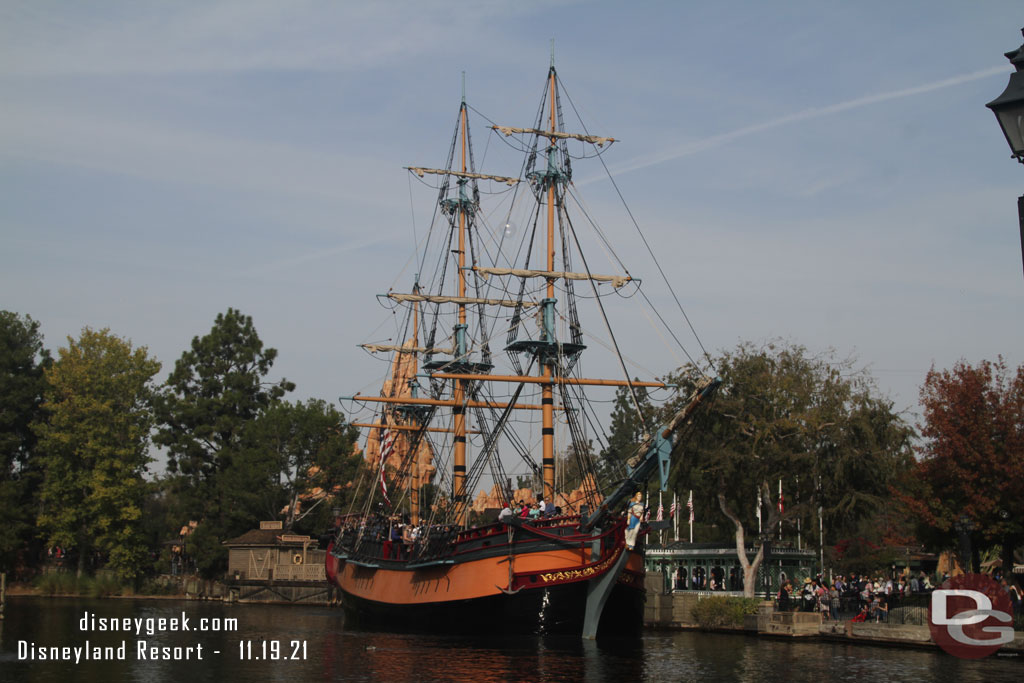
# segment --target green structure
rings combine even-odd
[[[663,574],[665,592],[693,590],[743,593],[743,572],[734,543],[699,543],[675,542],[662,545],[648,544],[645,554],[645,562],[648,575]],[[782,580],[806,577],[818,572],[816,551],[806,549],[797,549],[786,544],[772,544],[767,550],[767,560],[759,567],[756,592],[763,595],[766,591],[773,595],[777,592]],[[753,560],[757,552],[757,546],[749,545],[745,548],[748,560]]]

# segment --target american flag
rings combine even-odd
[[[381,462],[385,462],[391,455],[394,449],[396,432],[386,428],[382,435],[381,444]]]
[[[662,501],[661,493],[659,491],[659,505],[657,513],[657,521],[663,521],[664,511]]]
[[[778,509],[780,514],[784,514],[784,498],[782,490],[782,481],[780,478],[779,483],[779,496]]]
[[[689,521],[691,524],[694,520],[694,506],[693,504],[692,489],[689,494],[689,498],[687,504],[689,511]]]
[[[379,467],[380,471],[380,485],[383,497],[390,508],[391,504],[388,494],[385,478],[385,465],[387,458],[391,455],[394,450],[394,446],[396,433],[391,430],[385,430],[382,436],[381,443],[381,455]]]
[[[670,515],[669,513],[670,518],[674,518],[677,510],[677,497],[675,492],[673,496],[673,501],[670,510]]]

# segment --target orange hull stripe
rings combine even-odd
[[[452,565],[443,565],[415,570],[372,569],[345,563],[338,574],[338,583],[345,592],[363,599],[394,604],[422,604],[479,598],[498,594],[509,585],[509,560],[507,556],[486,558]],[[584,550],[555,550],[514,556],[513,572],[558,571],[577,568],[589,562],[589,552]]]

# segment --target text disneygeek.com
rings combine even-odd
[[[97,645],[86,639],[84,643],[72,645],[52,645],[19,640],[17,646],[18,661],[70,661],[74,662],[126,660],[130,655],[139,661],[179,661],[202,660],[209,655],[221,655],[220,651],[198,642],[188,645],[168,645],[155,641],[139,638],[133,642],[122,640],[116,644]],[[152,637],[167,633],[196,632],[238,632],[238,619],[213,617],[192,619],[182,611],[180,617],[139,618],[101,617],[86,611],[78,623],[80,632],[115,632]],[[254,642],[243,639],[233,643],[223,643],[240,659],[292,660],[306,659],[306,641],[279,641],[260,638]]]

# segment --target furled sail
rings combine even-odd
[[[500,306],[512,308],[519,307],[526,308],[535,307],[540,304],[530,302],[499,299],[494,299],[458,296],[413,294],[395,293],[391,292],[385,295],[390,299],[401,302],[453,303],[458,304],[478,304]]]
[[[406,169],[415,173],[421,178],[426,174],[447,175],[465,178],[491,180],[499,182],[503,182],[510,186],[517,184],[520,180],[516,178],[470,172],[463,172],[452,170],[424,168],[425,167],[406,167]]]
[[[601,146],[618,141],[615,138],[576,134],[558,131],[549,131],[532,128],[522,128],[496,125],[491,127],[507,136],[514,134],[534,134],[550,138],[563,139],[572,139],[579,140]]]
[[[601,282],[611,282],[615,288],[619,288],[634,280],[631,276],[589,274],[576,272],[552,271],[487,267],[474,267],[473,270],[483,275],[511,275],[521,277],[538,277],[552,279],[583,280],[589,280]]]
[[[423,347],[404,345],[366,344],[360,344],[359,346],[371,352],[392,352],[410,354],[450,354],[454,353],[454,348]]]

